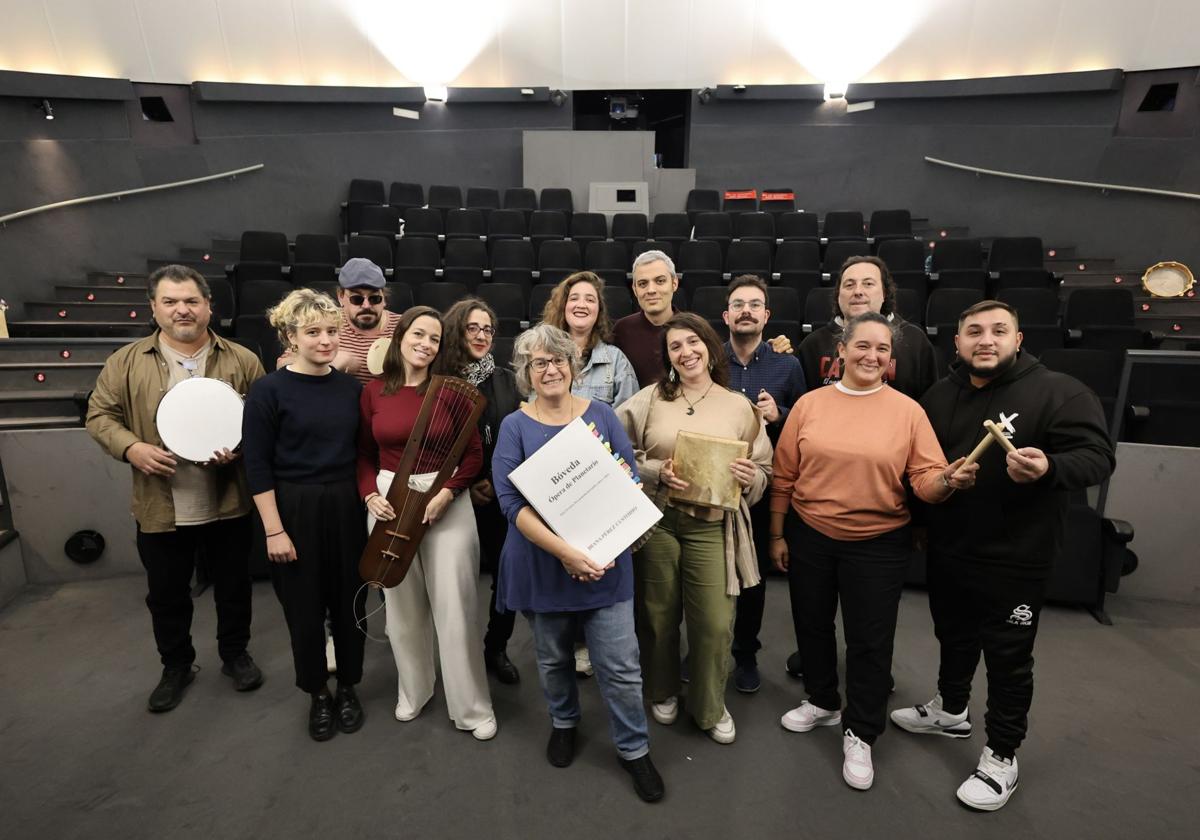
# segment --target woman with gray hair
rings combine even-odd
[[[582,628],[609,715],[611,732],[623,767],[631,774],[636,792],[646,802],[662,799],[664,785],[650,758],[647,722],[643,702],[639,650],[634,628],[632,556],[628,548],[605,568],[594,568],[585,552],[555,535],[511,481],[509,474],[576,418],[583,418],[607,447],[633,469],[634,449],[612,409],[602,402],[573,395],[571,385],[580,368],[578,348],[567,332],[542,323],[517,337],[512,360],[519,392],[536,394],[536,398],[503,419],[493,458],[493,481],[502,512],[510,524],[501,556],[497,608],[523,612],[532,625],[540,683],[550,711],[552,727],[546,758],[555,767],[568,767],[575,755],[575,731],[581,717],[573,649],[577,629]]]

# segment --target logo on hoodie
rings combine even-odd
[[[835,356],[821,356],[818,365],[823,385],[833,384],[842,378],[842,372],[841,357]],[[889,362],[888,368],[883,372],[882,381],[889,383],[896,381],[896,359],[892,358]]]
[[[1028,604],[1022,604],[1017,606],[1007,620],[1008,623],[1020,626],[1030,626],[1032,622],[1033,613]]]
[[[1016,431],[1011,422],[1019,417],[1019,413],[1015,412],[1011,415],[1007,415],[1001,410],[999,417],[998,425],[1006,438],[1010,440],[1015,436]]]

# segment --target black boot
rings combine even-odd
[[[504,650],[493,652],[485,652],[485,659],[486,669],[495,675],[499,682],[506,685],[513,685],[519,683],[519,672]]]
[[[322,690],[312,695],[312,699],[309,716],[308,729],[310,736],[316,741],[326,741],[333,737],[335,729],[334,699],[327,689],[323,688]]]

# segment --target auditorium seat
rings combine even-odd
[[[515,339],[506,337],[496,336],[493,341],[492,354],[496,365],[510,369],[513,354]]]
[[[488,257],[485,243],[477,239],[454,239],[446,241],[443,265],[443,281],[460,283],[473,290],[477,288],[484,280],[484,272],[488,266]]]
[[[602,213],[580,212],[572,214],[570,222],[570,237],[579,244],[581,251],[585,252],[590,243],[608,240],[608,225],[606,216]]]
[[[708,320],[723,321],[722,315],[726,308],[727,302],[727,288],[723,286],[706,286],[693,289],[690,298],[690,308],[692,312]]]
[[[214,323],[234,318],[237,313],[237,307],[233,287],[229,280],[223,277],[214,276],[206,278],[210,288],[211,304],[215,318]]]
[[[298,287],[317,288],[325,284],[331,283],[336,284],[337,278],[337,269],[334,264],[320,263],[298,263],[292,265],[288,279],[293,286]],[[208,278],[211,286],[212,281],[220,278]]]
[[[983,270],[983,258],[981,245],[979,240],[975,238],[946,238],[937,241],[932,252],[932,270],[939,273],[944,270]]]
[[[633,244],[649,238],[649,223],[644,213],[615,213],[612,219],[611,231],[612,239],[623,244],[628,254]]]
[[[283,265],[290,263],[287,238],[283,232],[249,230],[242,233],[240,241],[239,256],[239,261],[264,262],[273,262]]]
[[[658,241],[664,241],[677,243],[686,241],[691,239],[692,225],[687,214],[679,213],[657,213],[651,221],[651,238]]]
[[[388,204],[402,211],[412,207],[422,207],[425,203],[424,188],[420,184],[404,182],[391,182],[388,194]]]
[[[529,295],[528,313],[530,325],[535,325],[541,321],[544,308],[555,288],[556,284],[552,283],[540,283],[532,288]]]
[[[993,274],[1006,269],[1040,269],[1044,268],[1043,257],[1043,243],[1039,237],[998,237],[993,240],[988,257],[987,270]]]
[[[923,271],[891,271],[891,277],[897,289],[910,292],[919,299],[922,314],[924,310],[924,303],[929,293],[929,286],[928,275]]]
[[[633,263],[642,253],[652,250],[657,250],[663,252],[674,261],[677,255],[676,243],[671,241],[649,240],[632,243],[631,248],[630,265],[632,270]]]
[[[918,289],[899,287],[896,293],[896,311],[903,320],[923,326],[925,314],[926,297]]]
[[[1087,325],[1071,332],[1071,344],[1076,347],[1116,351],[1134,349],[1154,349],[1157,343],[1152,334],[1136,326],[1096,325]]]
[[[395,261],[393,280],[415,287],[436,280],[436,270],[441,267],[441,254],[437,240],[426,237],[406,237],[401,238],[396,244]]]
[[[479,239],[486,236],[485,220],[481,211],[474,209],[452,209],[447,211],[445,223],[445,236],[447,241],[454,239]]]
[[[870,250],[865,238],[860,240],[847,240],[830,242],[826,247],[822,265],[822,272],[829,275],[835,282],[843,264],[850,256],[868,256]]]
[[[432,185],[429,187],[427,204],[429,209],[435,209],[440,211],[444,217],[447,211],[464,207],[461,188],[457,186],[447,185]]]
[[[399,223],[401,212],[400,208],[387,205],[369,205],[362,208],[360,219],[360,229],[356,232],[361,235],[370,235],[393,239],[399,235]]]
[[[1134,307],[1132,291],[1125,288],[1076,288],[1067,297],[1063,317],[1063,325],[1069,329],[1077,329],[1087,326],[1134,326]]]
[[[336,281],[319,281],[305,284],[305,287],[310,288],[315,291],[325,294],[337,302],[339,285]]]
[[[389,276],[392,274],[393,258],[392,243],[386,239],[379,237],[367,235],[358,235],[350,238],[347,251],[348,259],[359,257],[371,260]]]
[[[230,278],[234,286],[239,288],[246,283],[263,280],[284,280],[283,265],[274,261],[248,260],[240,261],[234,265],[232,274]]]
[[[491,188],[469,187],[466,193],[465,208],[477,210],[485,217],[491,212],[501,208],[499,191]]]
[[[437,239],[444,235],[445,225],[444,217],[441,210],[430,208],[408,208],[404,213],[404,237],[424,237]]]
[[[540,193],[539,204],[539,209],[543,211],[560,212],[564,218],[565,222],[569,225],[571,217],[574,211],[573,196],[571,190],[564,188],[543,188]]]
[[[966,289],[978,291],[981,297],[986,294],[988,283],[988,275],[981,269],[948,269],[938,272],[937,287],[944,289]]]
[[[407,285],[398,283],[388,285],[385,305],[388,310],[401,314],[414,305],[413,288]]]
[[[1021,347],[1031,354],[1039,358],[1044,351],[1055,349],[1063,349],[1065,341],[1065,331],[1056,324],[1036,324],[1026,325],[1022,324],[1021,329],[1023,336]]]
[[[729,214],[722,212],[705,212],[697,215],[694,222],[693,238],[696,240],[711,241],[718,244],[724,256],[732,239],[732,222]]]
[[[939,288],[931,291],[926,305],[925,324],[929,327],[937,328],[940,336],[948,325],[952,336],[956,330],[958,319],[963,311],[984,299],[982,292],[970,289],[960,289],[956,288],[946,289]]]
[[[830,322],[833,317],[833,299],[832,290],[824,287],[810,289],[805,299],[804,318],[804,332],[808,333]]]
[[[770,324],[777,324],[782,322],[799,324],[803,320],[804,312],[802,306],[802,299],[795,290],[787,287],[776,287],[769,290],[769,308],[771,313]]]
[[[614,321],[630,314],[634,311],[635,307],[634,301],[628,286],[624,284],[605,284],[603,292],[610,320]]]
[[[732,277],[745,274],[756,275],[766,283],[771,283],[771,269],[770,246],[766,241],[739,241],[730,243],[726,256],[725,267],[725,272]]]
[[[1058,324],[1059,298],[1054,292],[1043,288],[1013,288],[1001,290],[996,299],[1009,305],[1017,310],[1019,323],[1023,329],[1025,325]]]
[[[536,193],[530,188],[509,188],[504,191],[502,209],[520,211],[525,217],[525,224],[528,225],[529,216],[538,209]]]
[[[781,286],[792,288],[799,294],[801,299],[805,299],[809,290],[821,285],[821,268],[819,250],[819,244],[815,241],[783,241],[777,246],[774,268],[779,277],[774,282]]]
[[[1048,289],[1056,292],[1053,274],[1044,269],[1036,268],[1019,268],[1017,269],[1001,269],[991,283],[991,293],[993,297],[1008,289]]]
[[[461,284],[441,281],[422,284],[414,289],[414,301],[416,305],[429,306],[443,313],[459,300],[469,295],[469,290]]]
[[[913,240],[911,217],[910,211],[906,209],[876,210],[871,215],[868,228],[869,236],[873,239],[877,249],[882,242],[893,240]]]
[[[527,308],[524,290],[520,285],[503,283],[484,283],[475,290],[475,294],[495,310],[499,323],[495,325],[497,334],[508,337],[516,337],[521,329],[521,322],[525,319]]]
[[[765,242],[773,250],[776,238],[775,223],[775,216],[765,212],[755,212],[751,213],[741,213],[733,216],[733,238],[743,241]]]
[[[702,212],[716,212],[721,210],[721,197],[719,191],[710,189],[691,189],[687,196],[685,206],[685,213],[689,226],[694,223],[695,216]]]
[[[486,218],[487,238],[490,245],[498,240],[509,239],[524,239],[528,234],[528,218],[523,210],[515,209],[503,209],[491,212]]]
[[[926,249],[922,242],[910,237],[886,240],[877,243],[876,254],[888,267],[893,274],[900,272],[918,272],[925,273]]]
[[[266,370],[271,371],[276,369],[278,358],[282,352],[277,332],[261,313],[251,315],[238,315],[234,320],[234,337],[237,342],[254,351],[261,361]]]
[[[785,212],[777,217],[775,225],[777,238],[786,241],[819,241],[819,221],[816,213],[804,212]]]
[[[293,290],[293,286],[288,282],[281,280],[251,280],[238,288],[237,312],[244,315],[264,315],[267,309],[276,305]]]
[[[866,239],[865,228],[862,213],[855,211],[830,211],[825,214],[822,235],[828,242],[861,240],[865,243]]]
[[[753,188],[728,189],[724,192],[721,210],[728,214],[752,213],[758,211],[758,203],[757,190]]]
[[[337,266],[342,263],[339,245],[336,236],[325,234],[298,234],[295,239],[294,263],[319,263]]]
[[[515,283],[528,290],[533,284],[533,274],[536,264],[531,241],[520,239],[500,239],[491,245],[491,282]],[[499,213],[492,213],[493,218]]]
[[[343,231],[347,236],[357,232],[361,229],[361,211],[365,205],[385,205],[385,193],[382,181],[366,179],[353,179],[350,183],[346,201],[344,206]]]
[[[541,283],[556,283],[582,268],[582,259],[578,243],[570,240],[551,239],[543,242],[537,252],[540,279]]]
[[[548,241],[561,240],[566,239],[568,232],[568,217],[561,212],[556,210],[540,210],[533,213],[530,220],[529,235],[534,247],[535,254],[540,253],[541,245]]]
[[[723,264],[720,246],[715,242],[707,240],[686,241],[681,244],[676,265],[677,272],[687,280],[690,289],[705,285],[721,285],[723,281]]]
[[[609,284],[627,285],[627,275],[630,264],[625,244],[613,241],[594,241],[588,243],[584,255],[584,268],[594,272]]]
[[[795,211],[795,197],[794,190],[788,186],[783,188],[762,188],[759,210],[776,215]]]
[[[1106,419],[1110,424],[1113,418],[1113,410],[1118,394],[1124,360],[1123,353],[1091,349],[1067,348],[1053,348],[1034,354],[1048,368],[1071,376],[1082,382],[1094,391],[1102,404]]]

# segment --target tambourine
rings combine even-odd
[[[241,444],[244,401],[236,390],[226,383],[217,379],[194,377],[180,382],[171,388],[161,400],[156,413],[156,426],[165,447],[180,458],[200,464],[212,461],[215,452],[226,449],[234,450]]]
[[[378,376],[383,372],[384,362],[387,352],[390,347],[392,339],[385,336],[377,339],[372,343],[367,352],[366,363],[368,371],[373,375]]]
[[[1144,290],[1154,297],[1163,298],[1173,298],[1185,296],[1194,286],[1194,278],[1187,266],[1181,263],[1172,261],[1163,261],[1155,264],[1146,270],[1142,277],[1141,285]]]

